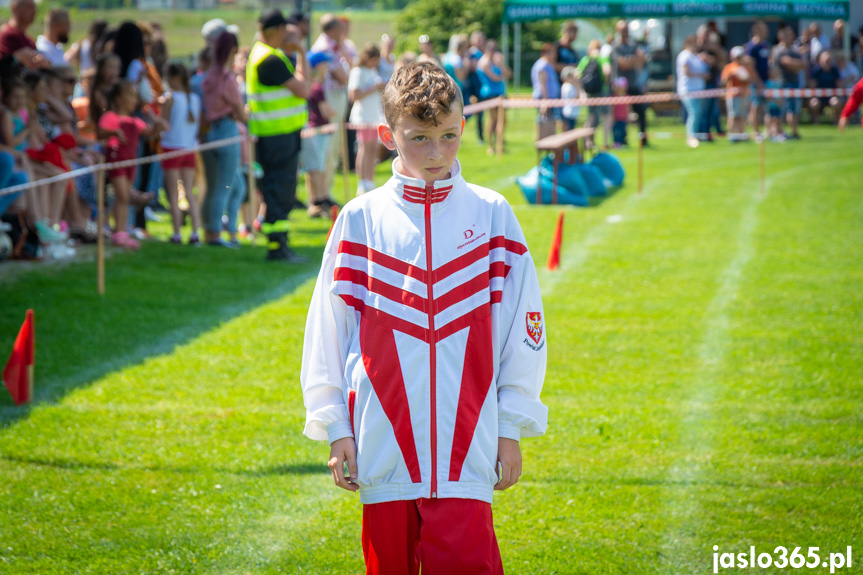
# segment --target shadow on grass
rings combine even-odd
[[[46,467],[63,470],[135,471],[164,472],[182,474],[198,474],[202,472],[211,472],[256,478],[276,476],[328,474],[329,470],[326,464],[305,462],[247,469],[236,469],[216,467],[162,465],[129,464],[109,462],[68,460],[52,458],[24,457],[6,454],[0,455],[0,459],[16,464]]]
[[[588,486],[645,487],[688,487],[707,486],[724,487],[736,489],[745,488],[772,488],[776,486],[763,484],[726,481],[705,476],[694,480],[647,477],[636,477],[620,478],[610,477],[599,479],[593,479],[585,477],[551,477],[544,479],[545,482],[552,483]]]
[[[64,266],[37,264],[14,279],[0,284],[0,361],[5,361],[7,351],[11,349],[27,309],[35,309],[36,330],[35,403],[54,403],[73,389],[153,356],[164,354],[225,322],[254,308],[290,293],[317,274],[321,253],[320,248],[297,249],[311,260],[302,266],[264,262],[265,249],[261,247],[244,247],[238,250],[190,247],[147,242],[138,253],[113,252],[106,263],[106,294],[100,297],[96,292],[96,269],[93,261]],[[0,390],[0,430],[30,414],[30,406],[14,407],[7,392]],[[317,245],[319,239],[301,238]]]
[[[637,186],[637,184],[633,178],[630,178],[625,181],[623,185],[609,190],[606,194],[599,196],[591,196],[588,198],[589,204],[586,208],[597,208],[613,197],[619,192],[625,189],[626,185]]]

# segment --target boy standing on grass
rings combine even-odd
[[[519,439],[545,433],[548,410],[540,401],[547,351],[541,298],[535,267],[516,217],[505,199],[495,192],[465,182],[456,158],[464,125],[462,96],[454,81],[441,69],[429,62],[404,65],[392,78],[381,97],[387,123],[377,129],[386,148],[399,151],[390,180],[383,186],[348,203],[337,219],[327,245],[307,320],[301,377],[308,420],[304,432],[309,438],[331,442],[329,465],[336,486],[360,493],[363,510],[362,543],[368,574],[418,574],[421,564],[423,575],[500,574],[503,570],[492,522],[492,491],[506,489],[518,482],[522,466]]]

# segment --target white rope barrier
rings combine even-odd
[[[537,108],[559,108],[565,106],[574,106],[587,107],[626,104],[667,102],[687,98],[700,99],[724,97],[735,92],[727,89],[713,89],[693,92],[683,95],[672,92],[657,93],[634,96],[610,96],[570,99],[496,98],[464,106],[464,114],[469,115],[496,108],[516,109]],[[9,195],[19,192],[75,178],[100,171],[136,166],[222,147],[236,143],[245,142],[255,136],[236,136],[187,148],[131,160],[89,166],[51,177],[6,188],[0,191],[0,196]],[[766,89],[758,93],[768,98],[824,97],[848,97],[852,89]],[[334,134],[339,128],[339,123],[331,123],[323,126],[302,129],[301,138],[310,138],[317,134]],[[377,124],[348,123],[344,126],[349,130],[376,129]]]
[[[140,158],[115,162],[97,164],[81,168],[51,177],[13,186],[0,190],[0,196],[7,195],[75,178],[104,170],[108,171],[122,168],[131,167],[182,156],[192,153],[223,147],[248,140],[248,136],[237,136],[203,144],[192,147]]]
[[[684,95],[673,92],[654,93],[635,96],[614,96],[584,97],[572,99],[567,99],[499,98],[466,106],[464,110],[465,115],[502,106],[509,109],[532,108],[559,108],[565,106],[579,106],[584,107],[629,104],[669,102],[685,98],[694,99],[702,99],[719,98],[736,95],[739,89],[722,89],[715,89],[696,91]],[[767,89],[757,92],[767,98],[792,97],[845,97],[850,96],[852,89]]]
[[[765,89],[760,93],[766,97],[772,97],[776,98],[781,97],[835,97],[845,97],[850,96],[852,89]]]

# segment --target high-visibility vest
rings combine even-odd
[[[282,85],[276,86],[266,86],[261,84],[258,74],[258,66],[269,56],[276,55],[284,61],[290,71],[294,74],[294,67],[283,51],[259,41],[255,43],[249,56],[246,74],[247,97],[250,109],[249,132],[257,136],[269,136],[296,132],[306,124],[308,117],[307,102]]]

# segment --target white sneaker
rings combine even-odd
[[[373,180],[363,180],[363,182],[365,186],[366,192],[368,192],[372,191],[377,188]]]
[[[155,213],[155,211],[149,206],[145,206],[144,211],[145,221],[157,222],[157,223],[162,221],[162,217]]]

